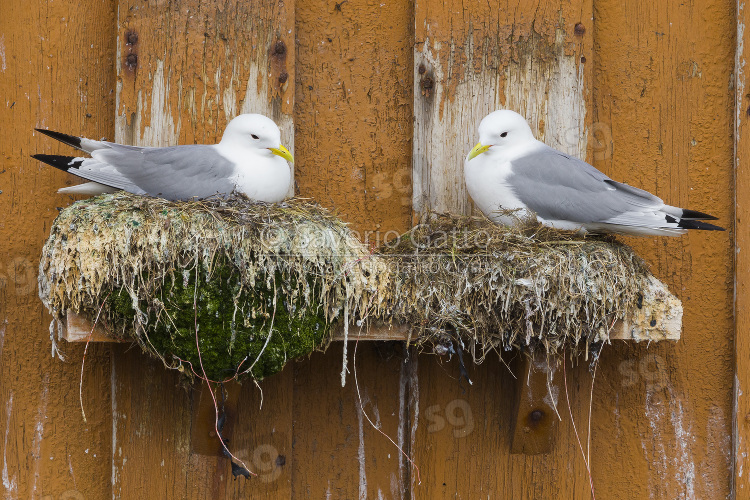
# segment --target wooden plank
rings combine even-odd
[[[451,1],[439,3],[418,0],[415,10],[415,125],[413,154],[414,208],[417,212],[432,210],[468,213],[472,210],[463,182],[463,158],[476,141],[479,121],[488,113],[500,108],[512,108],[527,117],[538,139],[580,157],[586,157],[589,140],[593,43],[592,0],[569,2],[541,1],[504,5],[502,9],[488,3]],[[477,370],[469,368],[475,383],[463,395],[444,375],[445,368],[436,362],[420,363],[419,379],[431,381],[420,385],[419,412],[435,419],[435,425],[420,424],[414,433],[416,462],[432,464],[419,492],[427,498],[444,498],[469,492],[475,497],[524,498],[585,498],[590,494],[586,469],[571,451],[576,449],[576,439],[570,424],[560,424],[557,446],[551,453],[531,456],[510,454],[510,432],[495,432],[510,428],[516,417],[500,401],[508,402],[516,380],[502,364],[487,361]],[[462,421],[459,417],[471,414],[476,427],[468,431],[462,426],[438,426],[437,422]],[[577,387],[573,392],[573,415],[578,422],[585,412]],[[582,385],[587,378],[580,368],[570,377]],[[459,376],[455,367],[448,372],[455,378]]]
[[[217,455],[191,453],[194,424],[204,428],[207,422],[194,419],[192,409],[199,405],[200,391],[185,388],[178,372],[165,370],[160,361],[143,356],[139,351],[119,344],[113,357],[116,374],[113,390],[116,400],[114,428],[117,447],[113,459],[113,490],[119,498],[141,497],[152,499],[198,498],[283,498],[289,496],[292,460],[291,443],[292,372],[289,368],[261,383],[264,407],[260,408],[261,395],[253,384],[243,384],[237,399],[236,419],[228,424],[234,427],[229,445],[230,451],[246,464],[257,476],[249,480],[233,478],[228,460]],[[143,383],[138,384],[135,376],[130,376],[136,369]],[[142,477],[139,483],[134,477]]]
[[[320,205],[335,209],[366,245],[376,245],[407,230],[411,223],[412,80],[413,6],[411,2],[300,0],[296,2],[297,43],[296,47],[297,77],[295,117],[299,194],[314,198]],[[343,353],[335,343],[324,356],[315,353],[309,361],[295,364],[293,491],[295,498],[334,498],[404,498],[411,495],[408,469],[391,443],[368,425],[365,414],[381,424],[384,432],[402,444],[408,423],[408,380],[401,355],[381,358],[382,343],[360,343],[357,364],[365,412],[359,412],[352,374],[352,343],[348,343],[349,372],[345,389],[340,389]]]
[[[591,449],[597,498],[727,498],[731,493],[731,396],[724,390],[733,384],[732,307],[732,232],[693,232],[680,238],[633,238],[627,242],[651,264],[652,271],[683,301],[684,312],[682,339],[678,344],[618,345],[602,353],[593,399]],[[670,204],[697,209],[717,216],[721,226],[731,226],[734,199],[732,142],[734,98],[731,90],[735,52],[736,15],[734,2],[706,0],[689,3],[605,0],[596,2],[595,38],[594,123],[600,123],[597,141],[610,146],[593,159],[595,166],[613,178],[653,192]]]
[[[284,145],[294,150],[295,17],[295,2],[257,1],[200,2],[195,0],[168,3],[121,0],[118,7],[118,30],[116,139],[125,143],[150,146],[218,142],[226,123],[238,113],[251,112],[266,114],[279,124]],[[265,407],[258,412],[259,397],[249,385],[244,386],[236,410],[248,419],[234,429],[230,450],[243,460],[261,465],[264,481],[233,481],[227,459],[191,453],[191,426],[196,423],[190,410],[199,394],[179,389],[177,374],[165,371],[162,366],[120,346],[114,363],[117,376],[113,396],[118,409],[114,428],[117,451],[113,456],[114,496],[141,496],[149,498],[246,498],[251,489],[253,498],[282,498],[291,496],[289,466],[274,465],[273,449],[287,456],[291,465],[291,375],[280,374],[264,383]]]
[[[738,0],[736,14],[736,44],[734,86],[734,155],[735,213],[734,227],[735,235],[735,294],[734,315],[735,319],[734,342],[734,357],[735,369],[733,403],[733,469],[733,497],[738,499],[750,496],[750,476],[747,472],[750,465],[750,375],[750,283],[750,256],[747,251],[750,246],[750,228],[746,222],[750,219],[750,124],[750,81],[750,69],[746,66],[750,58],[750,33],[745,31],[750,24],[750,10],[743,1]]]
[[[57,189],[72,183],[72,176],[44,166],[28,156],[33,153],[70,154],[74,150],[34,133],[35,126],[96,137],[113,134],[115,76],[112,64],[116,46],[110,35],[116,22],[113,3],[106,0],[72,0],[38,1],[6,0],[0,7],[0,121],[3,125],[0,137],[0,330],[0,498],[109,498],[112,492],[109,485],[111,445],[110,433],[109,362],[110,346],[92,346],[87,352],[81,391],[88,421],[82,419],[78,394],[84,346],[57,344],[66,362],[60,361],[50,342],[50,317],[37,297],[37,277],[40,251],[59,206],[70,204],[72,198],[55,193]]]
[[[311,197],[326,208],[334,208],[366,244],[376,247],[411,227],[412,83],[411,79],[413,14],[411,2],[388,2],[334,2],[322,0],[298,0],[297,5],[297,69],[299,76],[296,92],[297,176],[301,195]]]
[[[354,345],[350,343],[349,377],[345,388],[339,387],[343,344],[333,344],[326,353],[314,353],[308,361],[295,364],[295,392],[293,416],[295,433],[294,446],[294,496],[308,498],[378,498],[379,492],[381,497],[394,498],[408,498],[411,481],[409,465],[394,445],[372,425],[377,427],[395,442],[408,454],[410,445],[407,439],[412,414],[409,409],[409,383],[411,378],[402,343],[358,343],[356,365],[358,388],[354,378]]]
[[[191,426],[191,453],[212,456],[224,456],[227,451],[232,452],[223,446],[216,431],[218,426],[216,414],[225,421],[219,430],[222,438],[227,441],[229,445],[233,446],[234,428],[239,417],[237,408],[242,386],[233,380],[218,387],[212,384],[213,398],[205,382],[199,384],[193,389],[198,394],[193,398]]]
[[[630,313],[626,320],[617,320],[609,333],[609,340],[625,340],[654,342],[664,340],[679,340],[682,326],[682,309],[680,301],[668,293],[666,305],[646,300],[645,305]],[[343,325],[339,323],[335,324],[331,336],[331,341],[342,341],[346,338],[350,341],[403,341],[409,339],[409,326],[404,324],[391,324],[376,322],[368,326],[361,328],[355,324],[350,324],[348,338],[345,334]],[[92,322],[85,318],[69,311],[66,316],[67,325],[63,332],[62,338],[69,342],[130,342],[130,340],[117,338],[108,333],[102,324],[97,324],[92,330]]]

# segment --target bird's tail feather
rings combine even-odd
[[[82,146],[82,139],[78,137],[62,133],[44,129],[36,128],[35,130],[41,133],[75,148],[80,150],[84,150]]]
[[[37,128],[35,130],[41,133],[59,141],[65,144],[85,152],[88,153],[102,149],[107,149],[111,147],[110,143],[78,137],[54,131]]]
[[[691,210],[673,206],[666,205],[662,207],[661,211],[668,214],[673,216],[678,219],[697,220],[718,220],[718,218],[709,214],[693,210]]]
[[[81,167],[80,166],[85,158],[82,158],[59,155],[36,154],[31,157],[42,162],[66,172],[73,168]]]
[[[692,218],[676,218],[668,214],[665,217],[667,224],[676,224],[678,228],[686,229],[709,230],[724,231],[724,228]],[[699,212],[687,211],[703,215],[707,215]],[[710,216],[711,220],[715,220],[717,218]]]
[[[678,227],[686,229],[708,230],[717,231],[724,231],[725,229],[721,227],[708,223],[699,220],[687,219],[682,218],[678,223]]]

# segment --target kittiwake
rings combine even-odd
[[[168,147],[139,147],[89,139],[41,129],[36,130],[66,144],[90,154],[92,158],[41,154],[33,155],[38,160],[92,182],[60,189],[62,193],[93,195],[123,190],[136,194],[179,200],[202,198],[218,194],[225,195],[234,191],[244,194],[255,201],[278,202],[286,198],[292,180],[291,169],[287,161],[293,163],[293,155],[281,144],[280,130],[273,120],[259,114],[241,114],[229,122],[219,143],[214,145],[183,145]]]
[[[494,222],[508,225],[517,220],[514,215],[533,213],[539,222],[558,229],[600,233],[604,232],[637,235],[655,235],[678,236],[690,229],[719,230],[723,228],[701,221],[718,219],[702,212],[667,205],[658,197],[646,191],[613,180],[586,162],[550,147],[535,139],[527,122],[521,115],[509,110],[498,110],[486,116],[479,125],[479,142],[467,155],[464,166],[464,173],[467,189],[477,207]],[[518,211],[510,216],[508,210]]]

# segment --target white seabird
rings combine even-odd
[[[219,143],[215,145],[184,145],[168,147],[139,147],[83,138],[41,129],[36,130],[71,146],[90,154],[92,158],[39,154],[32,156],[38,160],[92,182],[60,189],[61,193],[92,195],[123,190],[136,194],[153,196],[173,200],[203,198],[217,194],[242,193],[255,201],[278,202],[286,198],[292,178],[289,162],[293,163],[293,155],[281,144],[280,130],[273,120],[258,114],[241,114],[229,122]]]
[[[487,115],[479,125],[479,142],[467,155],[464,166],[464,173],[467,189],[478,208],[493,221],[503,224],[511,224],[517,219],[502,210],[518,210],[517,215],[533,212],[540,223],[560,229],[587,232],[605,232],[636,235],[655,235],[678,236],[690,229],[719,230],[723,228],[701,221],[717,219],[708,214],[667,205],[659,198],[646,191],[613,180],[586,162],[554,149],[535,139],[527,122],[521,115],[509,110],[499,110]]]

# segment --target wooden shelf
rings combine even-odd
[[[661,325],[651,324],[653,320],[645,317],[639,322],[618,320],[613,326],[608,337],[612,340],[653,341],[674,340],[679,340],[681,331],[681,313],[665,319]],[[131,342],[128,340],[123,340],[112,337],[99,323],[92,331],[92,323],[85,317],[69,312],[66,317],[66,325],[63,331],[63,338],[69,342]],[[353,324],[349,328],[348,340],[379,341],[407,340],[408,336],[409,325],[376,323],[365,329]],[[334,341],[344,341],[344,327],[340,324],[334,326],[332,337]]]
[[[653,341],[680,340],[683,311],[681,301],[671,294],[662,282],[651,276],[643,289],[641,299],[637,307],[626,315],[626,319],[616,321],[609,332],[609,338],[613,340]],[[68,342],[116,342],[121,341],[114,338],[98,323],[94,329],[88,319],[68,311],[63,336]],[[366,328],[350,325],[348,339],[353,340],[407,340],[409,331],[408,325],[398,324],[375,323]],[[341,341],[345,338],[343,324],[334,325],[333,341]]]

